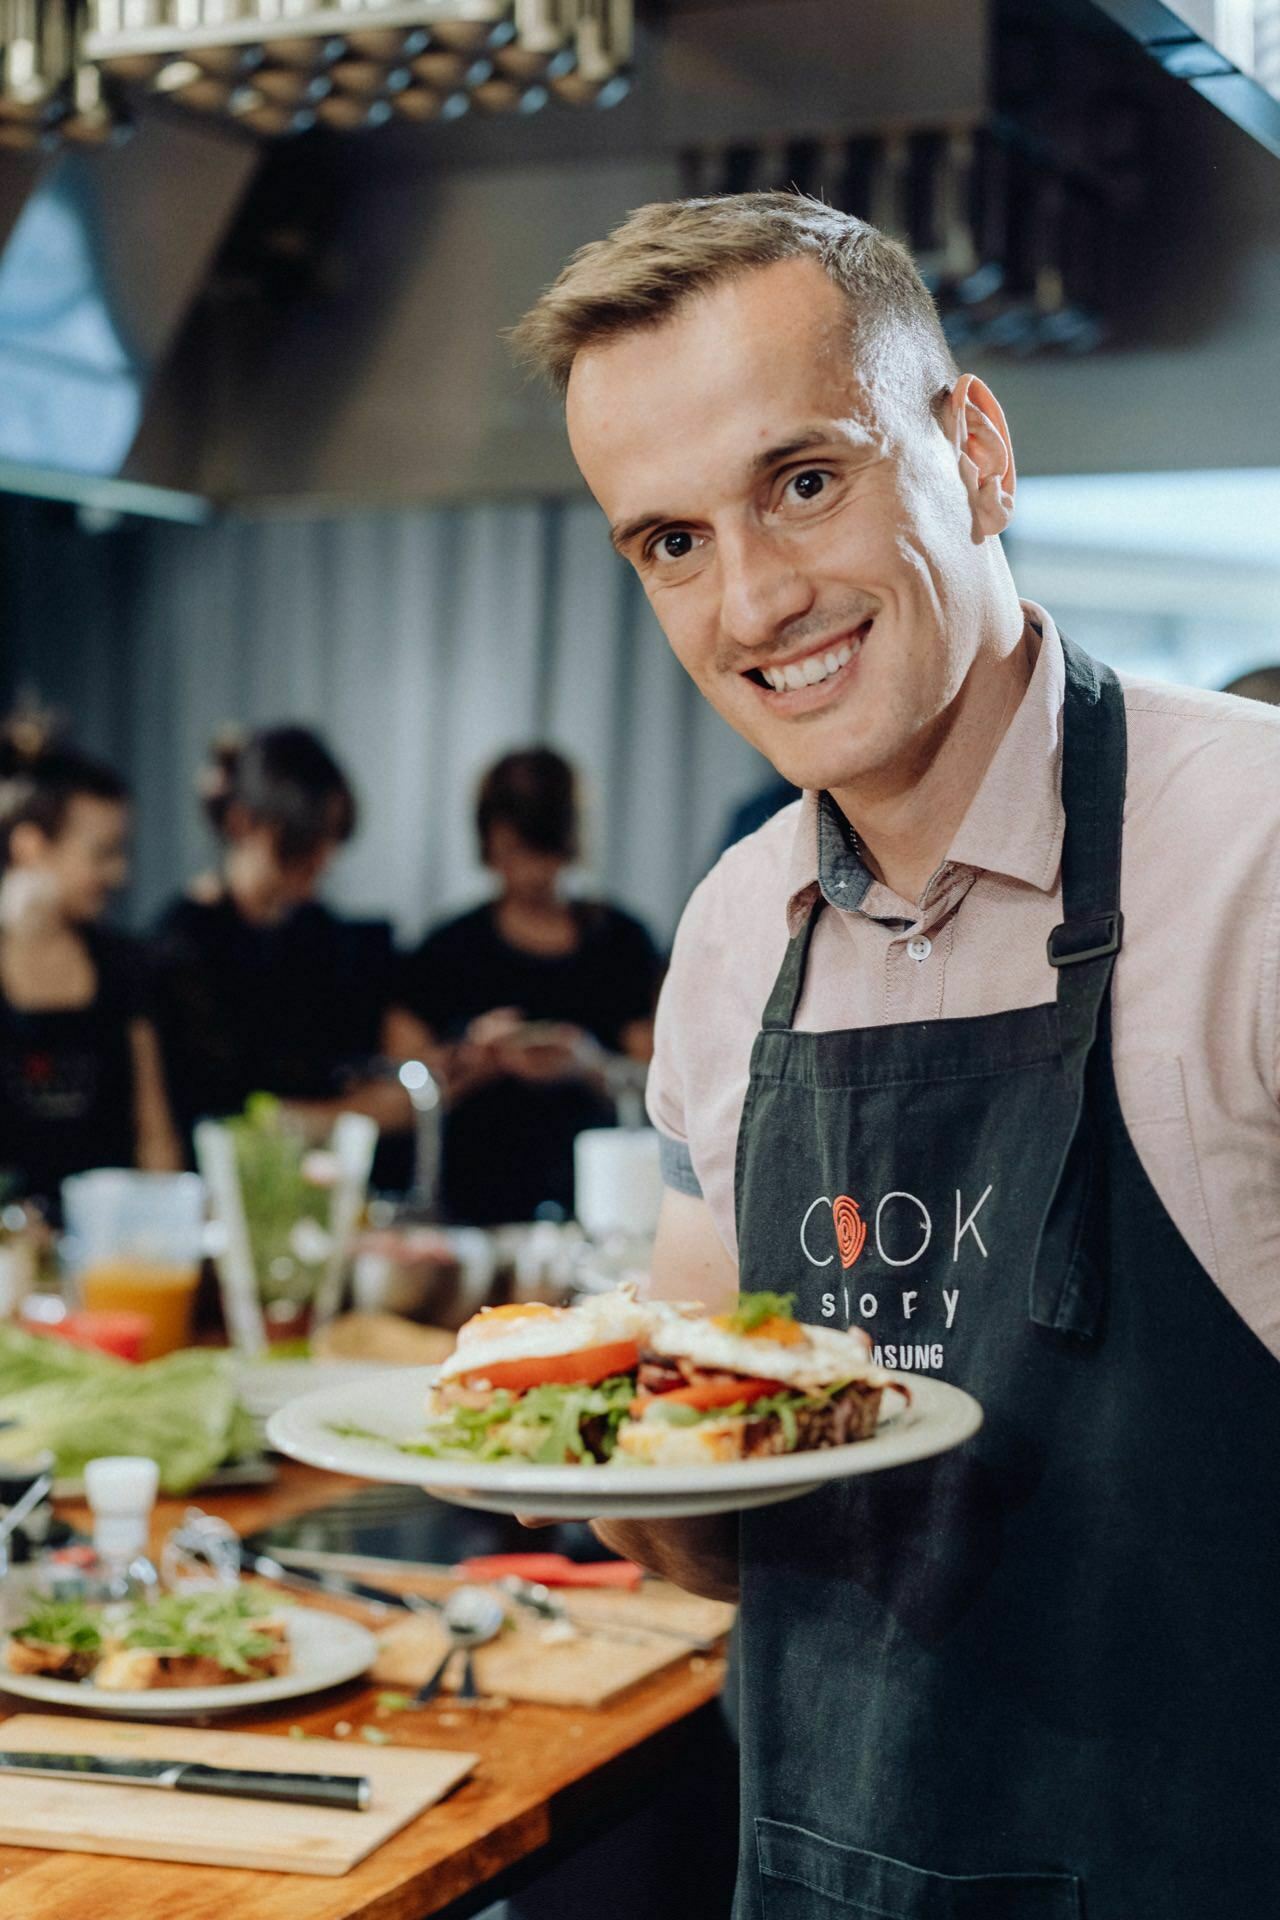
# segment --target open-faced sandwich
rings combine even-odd
[[[226,1685],[287,1673],[291,1659],[287,1628],[272,1597],[250,1586],[164,1595],[148,1602],[99,1604],[81,1600],[35,1600],[23,1620],[10,1631],[4,1650],[4,1663],[12,1673],[86,1682],[109,1692]]]
[[[735,1311],[717,1314],[654,1303],[638,1371],[636,1396],[618,1433],[617,1459],[675,1465],[730,1461],[837,1446],[870,1437],[876,1427],[887,1376],[870,1364],[870,1343],[860,1329],[845,1331],[797,1323],[789,1296],[759,1293],[741,1296]]]
[[[703,1307],[640,1302],[625,1285],[568,1309],[532,1304],[485,1309],[461,1329],[455,1353],[442,1365],[428,1396],[428,1431],[403,1449],[442,1458],[548,1463],[699,1464],[840,1445],[868,1437],[874,1431],[888,1377],[869,1362],[870,1344],[863,1333],[803,1325],[794,1319],[791,1296],[762,1293],[741,1296],[733,1312],[709,1315]]]
[[[441,1365],[426,1409],[433,1425],[422,1447],[423,1452],[483,1460],[513,1458],[547,1462],[606,1460],[612,1452],[616,1431],[634,1395],[641,1342],[646,1338],[650,1315],[625,1288],[564,1309],[532,1302],[484,1309],[461,1328],[454,1353]]]

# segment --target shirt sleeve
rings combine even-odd
[[[697,1176],[687,1144],[659,1131],[659,1162],[663,1186],[695,1198],[702,1198],[702,1188]]]
[[[690,1057],[689,1020],[696,1021],[700,997],[697,980],[706,969],[700,965],[700,928],[704,913],[708,884],[704,879],[686,906],[675,935],[670,963],[657,1000],[653,1054],[646,1087],[646,1105],[650,1120],[664,1140],[663,1170],[665,1183],[696,1194],[701,1191],[691,1160],[686,1067]],[[692,1185],[682,1184],[671,1148],[681,1147]],[[669,1165],[673,1178],[666,1177]]]

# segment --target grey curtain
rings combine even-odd
[[[364,812],[359,838],[336,865],[328,896],[346,910],[392,916],[404,937],[484,891],[469,820],[475,780],[490,759],[510,746],[549,740],[582,768],[588,809],[583,884],[621,901],[667,939],[689,890],[713,858],[730,806],[766,780],[769,769],[709,709],[673,659],[632,574],[610,550],[601,516],[591,503],[533,503],[305,519],[227,520],[203,528],[152,524],[94,536],[69,533],[67,515],[24,514],[21,576],[43,584],[7,601],[11,685],[21,681],[71,709],[82,737],[115,756],[134,782],[139,804],[132,917],[143,922],[212,855],[193,792],[208,738],[222,724],[298,719],[322,728],[357,784]]]

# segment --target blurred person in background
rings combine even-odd
[[[0,1166],[13,1190],[39,1199],[56,1218],[61,1180],[77,1171],[106,1166],[168,1171],[181,1166],[181,1150],[167,1100],[158,1041],[141,988],[146,973],[131,942],[97,924],[128,876],[129,793],[116,772],[54,738],[41,720],[21,717],[0,730]]]
[[[394,963],[390,924],[347,920],[333,913],[317,896],[325,873],[357,827],[357,801],[344,773],[320,737],[302,726],[279,725],[215,742],[199,786],[206,816],[221,843],[217,871],[200,876],[162,915],[155,936],[156,990],[163,1044],[176,1111],[187,1134],[198,1119],[236,1114],[255,1091],[279,1096],[312,1139],[326,1138],[340,1110],[356,1110],[372,1116],[385,1132],[408,1130],[413,1117],[407,1096],[396,1080],[378,1075],[374,1062],[401,1056],[393,999]]]
[[[1234,679],[1222,689],[1226,693],[1272,705],[1280,706],[1280,665],[1268,665],[1248,671]]]
[[[442,1195],[450,1217],[481,1225],[571,1214],[573,1207],[573,1140],[580,1131],[616,1121],[609,1089],[611,1055],[646,1064],[652,1054],[652,1016],[662,966],[644,926],[613,904],[567,897],[563,882],[581,852],[579,808],[575,771],[558,752],[538,747],[507,754],[484,774],[475,810],[480,856],[499,884],[495,898],[432,932],[403,966],[400,999],[424,1024],[427,1047],[444,1043],[449,1110],[444,1141]]]

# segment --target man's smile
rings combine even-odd
[[[854,629],[838,636],[830,637],[801,654],[746,669],[742,676],[756,687],[772,709],[788,712],[802,711],[823,703],[850,675],[873,624],[872,615]]]

